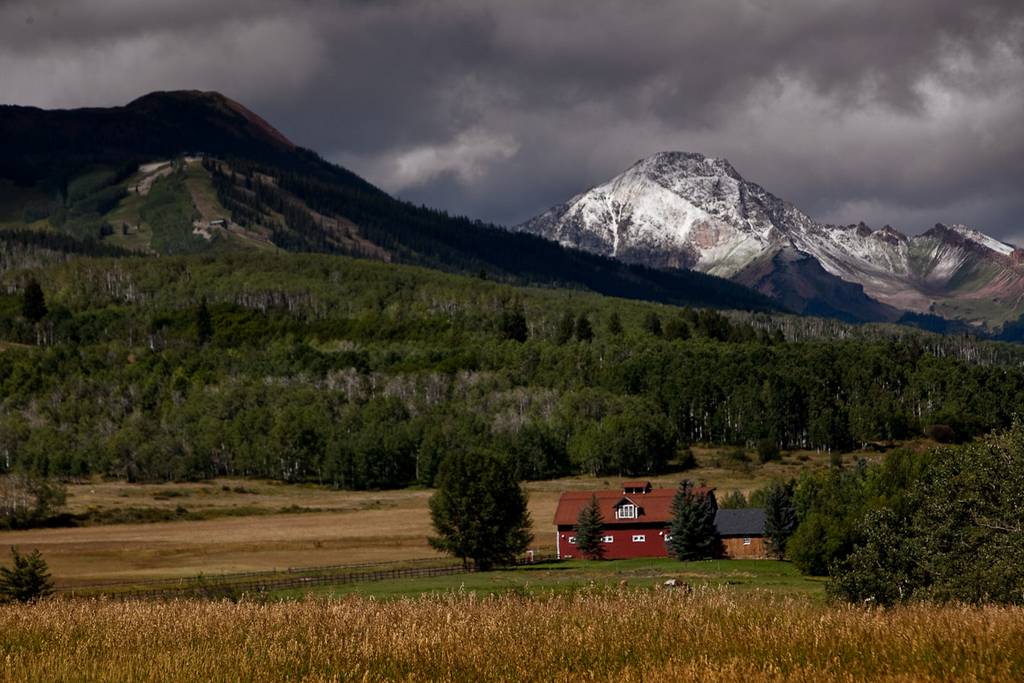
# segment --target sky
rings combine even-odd
[[[406,0],[0,0],[0,102],[51,108],[120,105],[153,90],[192,89],[221,91],[267,119],[289,137],[405,199],[504,224],[515,224],[614,176],[642,157],[667,149],[728,158],[740,173],[824,222],[889,224],[913,235],[939,222],[967,224],[1024,246],[1024,2],[1019,0]]]

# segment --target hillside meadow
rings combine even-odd
[[[285,680],[308,681],[567,681],[571,680],[784,681],[1011,681],[1024,677],[1024,610],[1018,608],[915,605],[888,610],[826,605],[808,599],[757,592],[597,589],[542,597],[511,594],[482,598],[468,592],[386,601],[359,597],[269,603],[52,601],[32,606],[0,607],[0,681],[66,680],[203,681]]]

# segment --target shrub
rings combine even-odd
[[[778,445],[774,439],[766,438],[757,442],[757,450],[758,458],[761,464],[779,460],[781,456],[781,451]]]
[[[944,424],[932,424],[925,427],[923,431],[926,437],[942,444],[954,443],[957,439],[955,430],[951,426]]]
[[[684,471],[698,467],[698,463],[692,450],[688,446],[680,452],[677,459],[677,465],[679,469]]]

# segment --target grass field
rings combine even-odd
[[[0,532],[0,547],[39,548],[48,562],[58,585],[70,586],[99,581],[122,581],[231,572],[262,571],[295,567],[403,560],[437,556],[425,541],[431,532],[427,503],[432,491],[417,489],[370,492],[339,491],[320,487],[245,480],[217,480],[209,482],[146,485],[96,481],[68,486],[68,511],[79,514],[92,510],[103,516],[146,519],[147,515],[187,513],[193,520]],[[683,476],[717,487],[721,494],[736,490],[750,492],[773,479],[794,476],[803,468],[826,467],[827,457],[817,454],[790,455],[784,461],[742,470],[712,467],[719,456],[715,450],[696,449],[701,468],[652,479],[655,485],[675,487]],[[534,549],[541,553],[554,553],[554,529],[551,522],[560,492],[571,489],[584,490],[618,486],[617,478],[578,477],[526,483],[535,535]]]
[[[668,579],[675,579],[678,586],[703,587],[727,587],[742,591],[767,590],[780,594],[804,595],[816,599],[824,599],[824,579],[802,576],[790,563],[765,560],[725,560],[694,562],[682,562],[667,558],[639,559],[607,561],[568,561],[487,572],[351,584],[304,591],[280,591],[272,595],[279,598],[360,596],[390,599],[430,594],[439,595],[452,592],[473,593],[483,596],[511,593],[523,595],[542,595],[572,592],[597,586],[661,590]]]
[[[863,681],[1011,681],[1024,679],[1024,612],[1021,608],[937,606],[923,605],[886,610],[829,605],[803,597],[716,589],[643,591],[599,588],[542,596],[506,595],[485,598],[465,593],[385,601],[365,597],[261,603],[193,601],[156,602],[50,601],[38,605],[0,607],[0,681],[107,680],[158,681],[377,681],[381,680],[496,681]]]

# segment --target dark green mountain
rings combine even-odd
[[[723,279],[686,271],[666,271],[631,265],[569,249],[535,236],[510,234],[494,226],[397,200],[344,168],[326,162],[311,151],[297,147],[261,118],[221,94],[186,91],[149,94],[123,107],[51,111],[17,106],[0,106],[0,138],[5,142],[0,168],[0,230],[29,230],[70,236],[82,244],[96,242],[138,252],[160,255],[262,249],[343,254],[418,265],[512,282],[582,289],[617,296],[691,305],[775,311],[781,308],[763,295]]]

